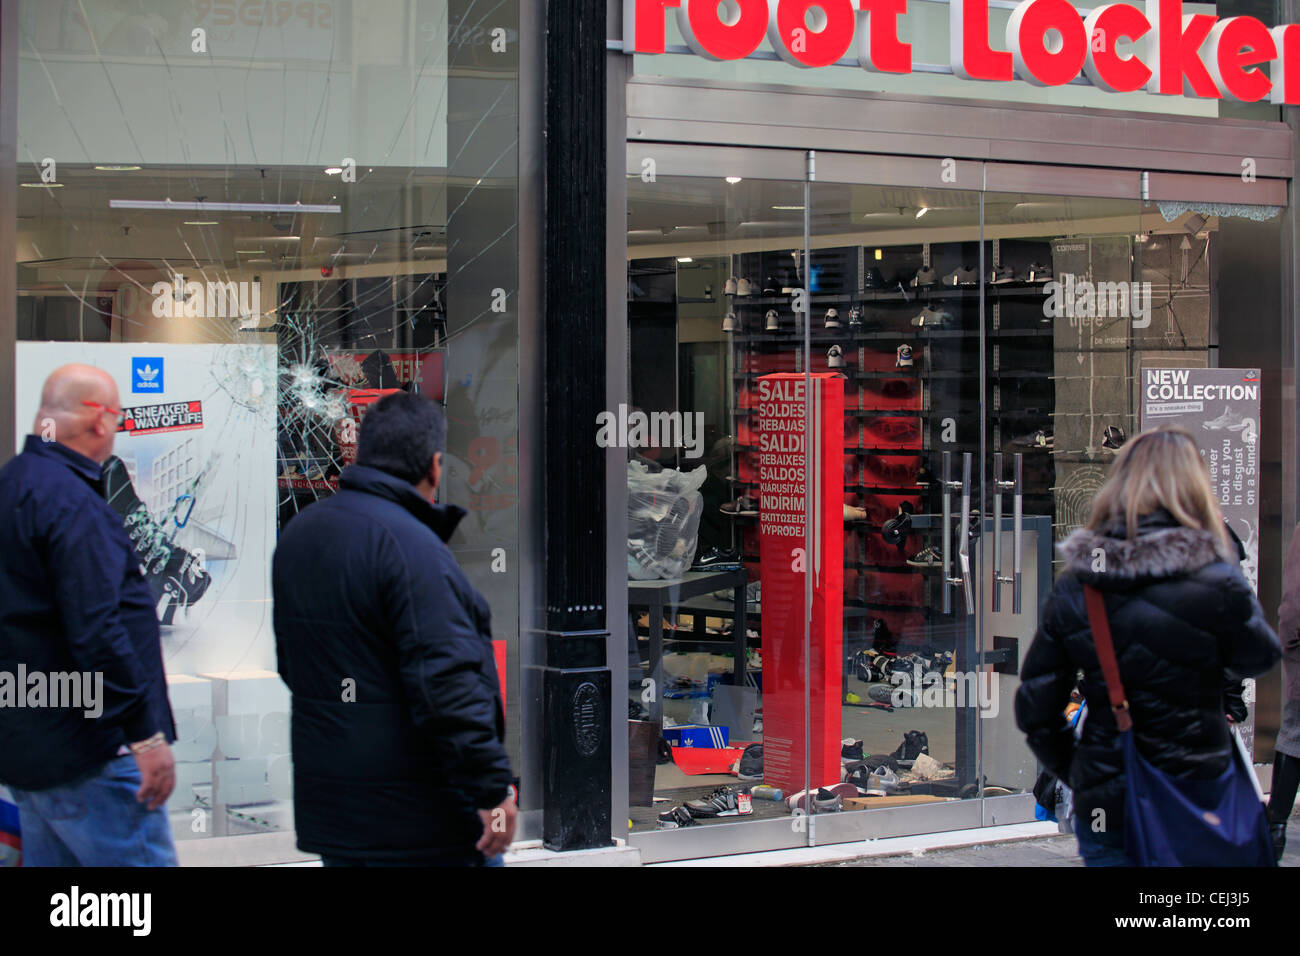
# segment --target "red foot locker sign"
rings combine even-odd
[[[812,391],[811,421],[806,421],[806,381],[802,374],[771,374],[758,378],[759,407],[760,555],[761,581],[765,782],[789,793],[803,788],[805,745],[804,708],[805,670],[804,646],[805,574],[812,577],[810,684],[812,787],[840,782],[842,680],[844,377],[823,373],[810,376]],[[806,473],[811,468],[812,499],[806,504]]]

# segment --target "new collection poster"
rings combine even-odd
[[[41,387],[48,374],[61,365],[77,361],[104,369],[115,378],[126,420],[116,439],[114,455],[105,467],[106,498],[122,518],[157,600],[165,666],[169,675],[275,670],[269,570],[275,535],[275,428],[277,373],[275,346],[19,342],[17,349],[17,441],[19,449],[36,422]]]
[[[1258,369],[1192,368],[1143,368],[1142,373],[1141,429],[1177,424],[1191,432],[1208,467],[1211,483],[1226,521],[1245,549],[1242,571],[1253,589],[1258,591],[1260,464],[1259,459],[1260,373]],[[1246,680],[1245,698],[1251,716],[1239,727],[1247,752],[1253,752],[1255,680]]]
[[[1225,519],[1244,546],[1246,557],[1241,566],[1253,589],[1258,589],[1259,510],[1260,476],[1259,453],[1260,376],[1259,369],[1189,368],[1143,368],[1142,377],[1141,429],[1173,424],[1187,429],[1196,439]]]

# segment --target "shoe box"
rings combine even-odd
[[[708,748],[717,749],[726,748],[730,743],[730,727],[696,724],[663,728],[663,736],[673,748]]]

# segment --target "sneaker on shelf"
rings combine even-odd
[[[1054,434],[1041,429],[1030,434],[1013,439],[1012,446],[1038,451],[1054,451]]]
[[[911,346],[907,343],[897,346],[896,353],[896,367],[901,368],[910,368],[914,366],[913,350]]]
[[[1118,450],[1123,446],[1126,440],[1126,434],[1121,426],[1111,425],[1106,427],[1103,433],[1103,447],[1113,450]]]
[[[832,307],[827,310],[824,321],[824,327],[828,329],[837,329],[841,327],[838,311]]]
[[[843,506],[843,520],[846,522],[857,520],[866,520],[868,516],[866,509],[856,506],[845,504]]]
[[[748,278],[740,278],[737,283],[736,295],[743,296],[748,296],[752,294],[752,284]]]
[[[732,502],[724,503],[719,509],[722,513],[734,516],[755,516],[759,514],[757,501],[746,496],[741,496]]]
[[[764,280],[762,292],[763,295],[777,295],[780,284],[774,275],[769,274]]]
[[[737,775],[741,780],[763,780],[763,744],[750,744],[743,752],[738,762]]]
[[[938,276],[936,270],[930,267],[924,267],[911,279],[909,284],[914,288],[924,288],[933,286],[938,283]]]
[[[724,318],[722,327],[724,332],[736,332],[739,328],[739,322],[734,312],[729,311]]]
[[[913,384],[905,379],[889,379],[882,384],[881,389],[881,395],[885,397],[901,399],[913,397]]]
[[[884,523],[881,529],[881,536],[886,543],[893,545],[902,545],[911,530],[911,515],[900,506],[898,514]]]
[[[942,554],[932,546],[928,546],[905,560],[908,566],[926,569],[936,569],[942,567]]]
[[[774,310],[768,310],[765,317],[765,331],[771,332],[780,330],[779,314]]]
[[[740,550],[714,548],[697,556],[692,566],[692,570],[702,571],[725,570],[738,570],[742,565],[742,556]]]
[[[863,312],[861,308],[855,306],[849,310],[848,324],[850,328],[862,327]]]
[[[864,754],[862,741],[851,738],[844,738],[841,743],[841,760],[851,762],[862,760]]]
[[[943,277],[943,284],[951,287],[977,285],[979,281],[978,271],[972,267],[963,266],[958,268],[951,273]]]
[[[717,788],[706,797],[696,800],[686,801],[683,805],[692,817],[700,819],[723,816],[734,816],[739,815],[739,807],[735,792],[728,786],[723,785]]]
[[[685,807],[678,806],[658,815],[657,829],[674,829],[699,825]]]
[[[734,295],[737,293],[738,283],[737,277],[731,276],[726,281],[724,285],[724,294],[729,295]]]
[[[1053,272],[1052,267],[1041,263],[1035,262],[1028,267],[1027,276],[1029,282],[1045,282],[1053,279]]]
[[[760,650],[752,649],[747,649],[746,654],[746,668],[753,670],[762,670],[762,656]]]
[[[928,736],[924,731],[910,730],[905,733],[903,741],[891,756],[900,761],[912,761],[922,753],[929,755],[928,742]]]
[[[910,320],[913,326],[927,328],[942,327],[952,321],[952,316],[948,311],[927,306]]]
[[[1017,281],[1012,267],[1003,265],[995,267],[991,270],[990,277],[990,284],[1005,284]]]
[[[837,344],[831,346],[827,352],[827,367],[832,369],[837,368],[843,368],[845,364],[842,347]]]

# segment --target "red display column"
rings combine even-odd
[[[804,716],[805,668],[804,648],[805,574],[812,576],[811,637],[811,787],[840,782],[842,680],[844,377],[821,373],[812,375],[812,417],[806,423],[805,380],[803,374],[775,374],[759,377],[759,438],[761,629],[763,663],[764,781],[789,793],[803,788],[805,735]],[[812,507],[806,507],[806,472],[812,469]],[[811,515],[811,539],[806,546],[805,523]]]

